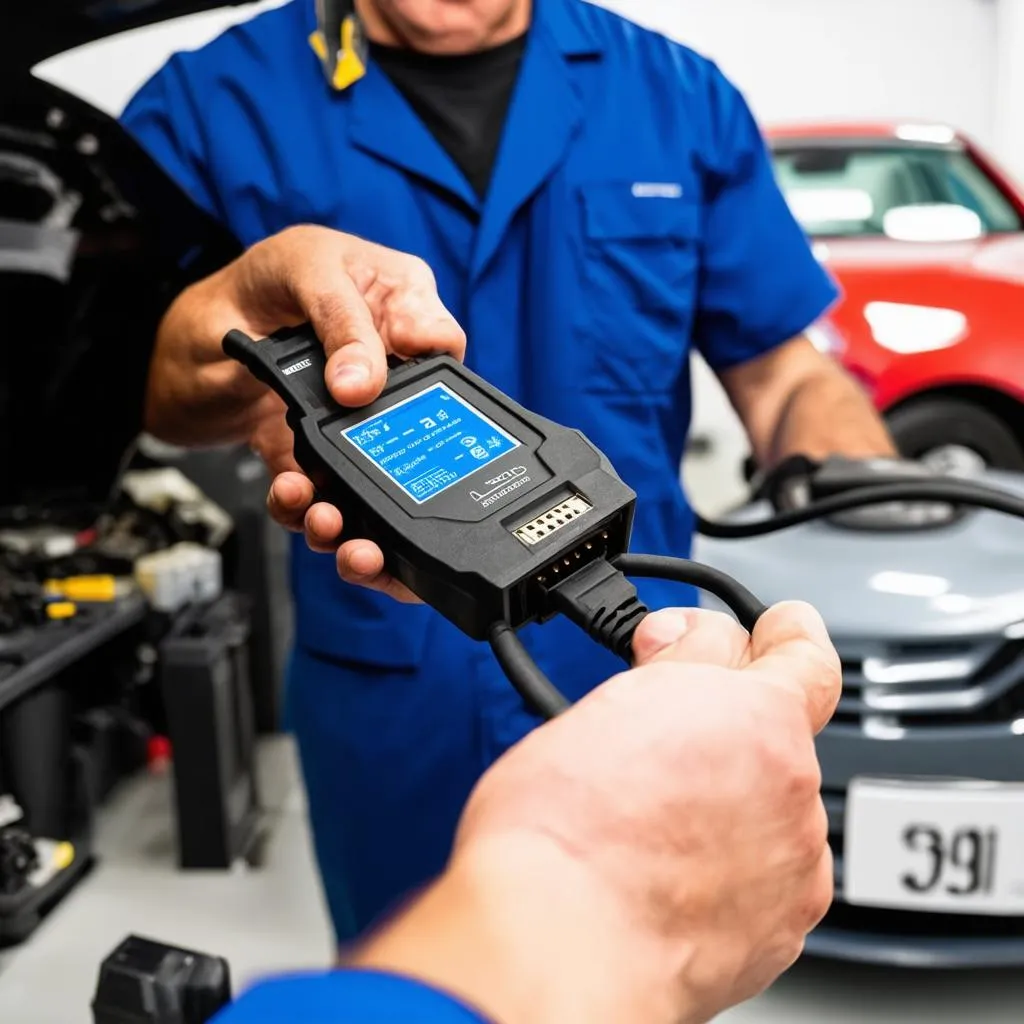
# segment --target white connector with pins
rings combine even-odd
[[[184,542],[139,558],[135,565],[136,581],[154,609],[161,612],[173,613],[191,603],[204,603],[216,599],[222,592],[222,561],[220,553],[200,545]]]
[[[532,546],[566,526],[579,517],[592,510],[592,505],[580,495],[575,495],[515,530],[515,536],[526,545]]]

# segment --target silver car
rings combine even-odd
[[[918,529],[855,529],[823,521],[747,541],[700,539],[695,557],[731,574],[768,603],[797,598],[814,604],[824,616],[843,662],[844,694],[836,716],[818,742],[838,885],[835,906],[807,945],[810,954],[899,965],[938,967],[1024,964],[1024,521],[985,511],[971,511],[946,526]],[[984,482],[1024,495],[1024,477],[990,473]],[[771,515],[768,506],[743,509],[739,519]]]

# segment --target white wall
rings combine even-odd
[[[998,46],[996,96],[995,141],[996,152],[1019,181],[1024,183],[1024,0],[998,0]]]
[[[996,81],[996,48],[997,0],[605,0],[608,6],[675,37],[714,58],[746,93],[761,121],[869,118],[899,118],[949,121],[987,141],[993,136]]]
[[[287,0],[263,0],[263,2],[221,9],[157,24],[103,40],[44,61],[35,69],[37,75],[77,95],[110,114],[117,116],[134,93],[164,62],[175,51],[199,48],[233,24],[246,20],[261,11],[282,5]]]

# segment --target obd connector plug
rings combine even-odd
[[[332,399],[325,385],[325,352],[311,327],[305,324],[256,341],[235,330],[224,339],[224,349],[285,400],[298,463],[314,483],[320,497],[344,511],[344,540],[366,538],[383,550],[387,571],[474,640],[490,641],[510,679],[531,706],[548,717],[561,711],[566,703],[528,657],[515,631],[564,613],[599,642],[628,660],[633,633],[647,611],[626,579],[636,497],[603,454],[580,433],[528,411],[448,355],[392,363],[384,391],[375,402],[361,409],[344,409]],[[764,607],[738,585],[728,580],[719,590],[750,629]],[[692,583],[700,568],[681,560],[664,560],[655,574]]]

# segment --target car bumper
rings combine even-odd
[[[806,943],[808,955],[861,962],[920,968],[999,967],[1024,965],[1024,918],[1003,918],[884,910],[851,906],[843,901],[843,853],[846,789],[855,777],[957,777],[999,782],[1024,782],[1024,737],[1010,725],[981,725],[972,727],[893,730],[870,736],[862,727],[833,725],[819,738],[818,751],[822,766],[825,804],[829,815],[831,842],[836,862],[836,900],[830,913]]]

